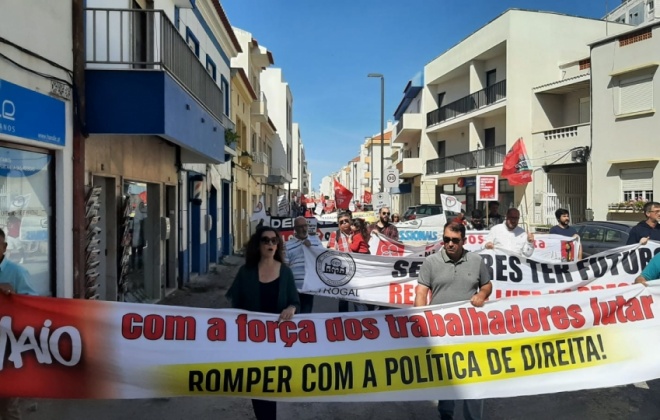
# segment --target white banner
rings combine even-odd
[[[660,251],[660,242],[649,242],[648,246],[630,245],[575,262],[566,263],[542,261],[502,251],[486,250],[479,252],[489,269],[493,285],[492,299],[524,295],[536,295],[619,287],[631,284],[655,254]],[[334,297],[360,302],[399,307],[411,306],[414,302],[414,291],[419,273],[426,257],[419,256],[393,257],[359,254],[350,254],[305,247],[306,273],[302,291],[312,294]]]
[[[501,398],[616,386],[660,378],[660,359],[654,350],[660,347],[660,320],[660,289],[635,285],[618,289],[496,300],[478,309],[465,302],[399,310],[338,314],[297,314],[289,321],[278,322],[277,316],[243,311],[21,296],[0,296],[2,345],[5,353],[0,365],[4,381],[0,381],[0,397],[91,399],[124,399],[184,396],[228,396],[302,402],[367,402]]]
[[[579,254],[579,240],[559,235],[535,234],[534,251],[530,257],[536,260],[566,262],[576,261]],[[438,251],[443,245],[442,239],[422,246],[397,241],[373,231],[369,241],[370,254],[394,257],[409,256],[425,256]],[[488,231],[467,231],[464,247],[467,251],[479,252],[485,247]]]

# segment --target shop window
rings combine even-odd
[[[53,296],[51,240],[53,233],[51,226],[52,216],[50,210],[54,205],[51,190],[53,174],[51,154],[0,147],[0,226],[4,231],[7,245],[6,258],[23,266],[31,276],[30,283],[38,294],[44,296]]]

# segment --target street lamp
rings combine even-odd
[[[377,73],[369,73],[367,77],[374,78],[381,78],[381,163],[380,186],[380,192],[382,193],[384,190],[384,75]],[[373,162],[373,155],[372,160]]]

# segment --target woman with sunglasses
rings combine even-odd
[[[291,269],[283,263],[283,245],[280,235],[274,228],[266,226],[258,229],[251,237],[247,245],[246,254],[246,263],[240,268],[232,285],[227,294],[234,308],[255,312],[279,314],[278,321],[289,321],[300,308],[300,303],[298,294]],[[276,419],[276,402],[252,399],[252,404],[257,420],[267,420]]]

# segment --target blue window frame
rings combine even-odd
[[[213,60],[212,60],[208,54],[206,56],[206,69],[211,76],[212,76],[213,80],[216,80],[217,68]]]
[[[230,99],[229,84],[227,80],[221,74],[221,87],[223,92],[224,98],[224,112],[226,116],[230,116]]]
[[[186,41],[189,46],[193,51],[198,58],[199,56],[199,41],[195,36],[190,29],[191,28],[186,28]]]

